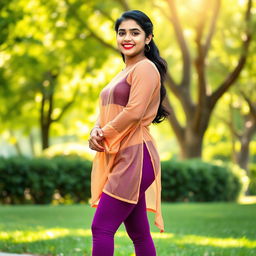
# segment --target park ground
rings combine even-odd
[[[159,256],[251,256],[256,255],[256,202],[255,197],[245,197],[238,203],[162,203],[162,208],[165,225],[165,233],[160,233],[158,228],[154,224],[154,213],[148,212],[148,215],[151,227],[151,233]],[[91,233],[90,226],[95,209],[85,204],[75,205],[32,205],[0,206],[0,252],[27,253],[38,255],[75,256],[87,256],[91,255]],[[133,251],[133,245],[126,232],[122,224],[115,236],[115,256],[130,256],[135,255]]]

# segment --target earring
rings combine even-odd
[[[145,51],[148,52],[150,51],[150,47],[149,44],[146,44],[145,47]]]

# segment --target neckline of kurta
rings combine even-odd
[[[131,65],[126,71],[129,71],[131,69],[140,62],[146,59],[149,59],[146,57],[142,59]],[[126,70],[122,69],[122,71],[120,73]]]
[[[111,89],[113,87],[125,77],[129,76],[128,75],[138,64],[139,63],[146,60],[150,60],[147,58],[145,58],[137,62],[133,65],[132,65],[130,69],[129,68],[126,72],[122,72],[122,71],[117,74],[107,86],[108,87]]]

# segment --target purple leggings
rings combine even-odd
[[[155,178],[152,164],[149,153],[144,142],[144,153],[141,185],[140,190],[139,200],[137,204],[133,204],[122,201],[112,197],[103,192],[97,208],[91,225],[93,245],[92,252],[92,256],[114,256],[114,236],[120,225],[124,222],[125,228],[135,247],[136,256],[156,256],[156,251],[150,232],[150,227],[147,216],[146,210],[145,191],[151,185]]]

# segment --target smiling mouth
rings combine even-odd
[[[122,44],[123,48],[127,50],[132,49],[134,46],[135,45],[129,44]]]

